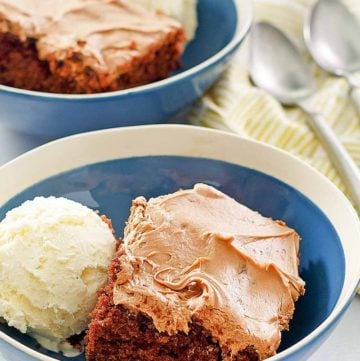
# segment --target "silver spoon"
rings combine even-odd
[[[360,24],[354,16],[340,0],[319,0],[315,4],[305,22],[304,29],[304,37],[308,48],[313,58],[319,65],[330,73],[346,78],[351,88],[351,97],[360,116],[360,83],[353,73],[360,70]]]
[[[348,189],[355,206],[360,208],[360,171],[335,134],[327,124],[323,116],[317,112],[309,108],[306,100],[314,94],[316,87],[309,67],[294,44],[279,30],[273,26],[267,23],[262,22],[254,25],[252,30],[250,48],[250,72],[253,82],[259,87],[265,90],[280,101],[283,105],[294,105],[298,106],[308,114],[308,122],[311,127],[321,142]]]

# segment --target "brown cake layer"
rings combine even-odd
[[[0,34],[0,84],[24,89],[56,93],[75,94],[104,92],[124,89],[142,85],[166,78],[173,71],[178,68],[180,64],[179,60],[182,52],[183,31],[179,30],[168,35],[163,43],[154,44],[146,56],[134,58],[124,67],[125,71],[110,83],[106,82],[103,75],[89,67],[82,69],[83,55],[75,53],[65,61],[58,61],[54,58],[51,63],[39,60],[34,39],[28,39],[23,43],[18,36],[8,32]],[[78,66],[79,72],[72,71]]]
[[[149,12],[141,6],[126,0],[73,0],[69,1],[57,0],[40,2],[35,0],[0,0],[0,84],[32,90],[61,93],[94,93],[119,90],[150,83],[165,78],[174,70],[178,69],[185,39],[184,29],[179,22],[160,13]]]
[[[119,259],[124,252],[120,248],[109,269],[109,280],[107,284],[99,293],[99,297],[96,307],[92,314],[92,318],[86,338],[86,361],[170,361],[174,360],[181,361],[221,361],[226,350],[222,350],[219,344],[213,339],[211,335],[197,320],[193,320],[188,334],[181,332],[171,336],[166,333],[161,333],[157,331],[151,319],[140,312],[134,313],[119,305],[115,306],[113,302],[113,292],[114,284],[121,269]],[[259,361],[258,354],[250,347],[234,356],[233,361]]]
[[[284,223],[264,217],[216,189],[205,184],[196,184],[192,189],[182,190],[147,200],[141,196],[133,200],[121,248],[110,266],[108,285],[101,291],[88,331],[86,352],[88,361],[151,360],[163,360],[258,361],[267,359],[275,354],[281,340],[281,332],[287,329],[295,309],[294,303],[304,292],[304,282],[298,274],[300,236]]]

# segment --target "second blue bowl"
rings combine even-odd
[[[188,46],[183,57],[183,66],[181,70],[165,80],[147,85],[126,90],[92,95],[74,95],[54,94],[23,90],[11,87],[0,85],[0,121],[9,128],[50,138],[59,137],[85,131],[131,125],[162,123],[168,122],[172,118],[182,112],[207,90],[222,73],[234,52],[242,42],[250,27],[252,19],[252,9],[251,0],[198,0],[198,17],[199,24],[195,38]]]

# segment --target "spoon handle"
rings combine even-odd
[[[310,109],[303,103],[298,103],[299,107],[303,109],[308,115],[308,123],[320,141],[340,175],[350,194],[352,201],[356,208],[360,209],[360,171],[356,164],[338,138],[332,129],[327,123],[323,115]]]
[[[360,88],[358,87],[352,87],[351,92],[350,90],[350,95],[351,99],[359,117],[360,117]]]
[[[357,78],[355,74],[347,73],[349,74],[344,74],[344,75],[348,82],[350,86],[350,97],[360,119],[360,82],[359,78]]]

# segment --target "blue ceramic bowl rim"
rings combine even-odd
[[[51,165],[45,177],[75,168],[75,164],[89,164],[86,157],[90,157],[87,153],[78,159],[68,159],[63,161],[65,165],[65,169],[58,169],[59,165],[49,160],[49,156],[59,154],[64,147],[69,151],[83,147],[88,151],[93,148],[101,151],[91,153],[91,163],[112,159],[125,158],[130,156],[144,155],[144,149],[151,149],[152,153],[146,155],[166,155],[195,156],[200,158],[217,159],[259,170],[288,184],[302,193],[313,201],[323,212],[333,224],[340,238],[345,254],[345,261],[346,273],[341,293],[334,308],[326,319],[314,330],[301,340],[287,349],[268,359],[274,361],[285,360],[309,346],[330,330],[336,323],[349,305],[353,297],[360,278],[360,265],[357,261],[355,251],[350,251],[350,245],[356,249],[360,249],[358,242],[360,238],[360,222],[357,214],[346,197],[332,182],[316,170],[301,160],[292,155],[273,146],[236,135],[227,132],[184,125],[153,125],[130,127],[116,128],[85,133],[64,138],[54,141],[35,149],[0,167],[0,174],[14,176],[15,171],[19,176],[25,172],[22,166],[27,165],[31,167],[29,160],[33,158],[40,163],[47,161]],[[29,355],[45,361],[55,360],[47,356],[41,355],[0,331],[0,338]],[[253,167],[248,164],[240,164],[238,157],[243,149],[248,149],[249,153],[255,156],[257,165]],[[107,148],[104,152],[108,158],[102,159],[101,146],[105,148],[114,140],[123,145],[121,154]],[[272,165],[268,161],[268,155],[272,161],[281,161],[286,170],[272,171]],[[311,181],[307,186],[298,181],[296,174],[300,169],[304,178]],[[190,150],[196,144],[198,149],[196,154],[189,154],[182,141],[186,140]],[[0,195],[0,199],[9,199],[14,195],[5,188],[4,193]],[[335,210],[333,206],[334,198],[338,205]],[[0,178],[0,186],[7,183]],[[21,183],[10,187],[21,188]],[[126,144],[118,142],[120,137]],[[267,169],[258,169],[261,165]],[[37,174],[33,177],[44,177]],[[202,141],[207,139],[207,145]],[[86,144],[92,146],[87,149]],[[163,143],[157,141],[163,139]],[[219,155],[218,149],[222,149]]]
[[[27,90],[8,86],[0,84],[0,91],[30,97],[35,97],[52,100],[53,99],[84,101],[95,99],[105,99],[129,95],[135,95],[150,92],[170,85],[179,81],[188,79],[204,71],[208,68],[218,63],[228,55],[232,53],[242,41],[249,31],[252,23],[253,15],[253,4],[251,0],[232,0],[236,8],[237,24],[233,37],[227,45],[214,55],[197,65],[185,71],[154,83],[123,90],[94,94],[71,94],[49,93],[44,92]]]

